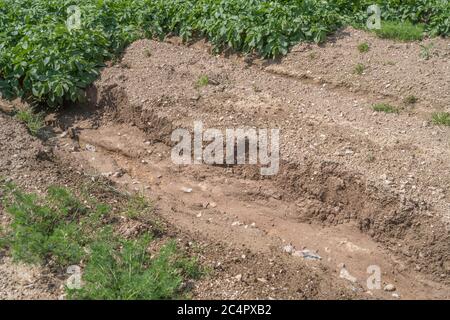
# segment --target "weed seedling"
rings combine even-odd
[[[355,66],[354,71],[354,73],[358,75],[362,75],[363,74],[365,70],[365,66],[363,64],[359,63]]]
[[[197,81],[196,85],[198,86],[196,87],[203,87],[208,85],[209,83],[209,77],[205,75],[202,75]]]
[[[35,136],[39,134],[40,130],[44,127],[44,117],[43,113],[36,113],[30,108],[26,109],[20,110],[15,115],[18,120],[24,123],[27,127],[30,133]]]
[[[395,107],[388,104],[383,103],[379,103],[372,106],[372,109],[377,112],[392,113],[399,113],[399,112],[398,108]]]
[[[432,114],[432,122],[437,125],[439,125],[450,126],[450,113],[448,112],[437,112]]]
[[[404,104],[409,105],[415,104],[418,100],[418,98],[417,97],[413,95],[410,95],[403,99]]]
[[[366,42],[362,43],[361,42],[358,46],[358,49],[360,53],[365,53],[369,51],[369,44]]]
[[[309,53],[309,56],[310,60],[314,60],[317,59],[318,55],[316,54],[318,53],[313,51]]]
[[[132,219],[136,219],[140,217],[144,217],[149,214],[153,211],[153,207],[151,203],[145,198],[145,196],[138,194],[136,194],[131,196],[127,204],[127,205],[126,209],[124,213],[128,218]]]
[[[432,43],[428,45],[420,45],[421,48],[420,57],[425,60],[429,60],[432,56],[432,54],[431,50],[433,47],[433,43]]]

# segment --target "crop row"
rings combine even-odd
[[[169,34],[179,35],[186,41],[196,37],[206,37],[219,51],[228,48],[243,52],[256,52],[265,57],[271,57],[286,54],[291,46],[302,41],[324,41],[327,35],[343,25],[350,24],[363,27],[368,17],[367,7],[375,2],[380,5],[383,19],[395,21],[410,21],[414,23],[423,23],[428,34],[447,36],[450,32],[450,8],[448,0],[363,0],[357,1],[333,0],[148,0],[0,0],[0,91],[3,97],[19,97],[56,106],[70,100],[75,102],[83,99],[83,89],[95,80],[104,61],[114,58],[129,43],[139,38],[162,38]],[[81,14],[81,28],[69,30],[65,24],[74,12],[67,9],[73,5],[78,6]]]

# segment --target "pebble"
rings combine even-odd
[[[353,283],[356,283],[357,279],[349,273],[347,269],[346,268],[342,268],[339,275],[340,278],[347,280]]]
[[[192,188],[182,187],[181,190],[186,193],[190,193],[194,190]]]
[[[295,251],[291,254],[295,256],[301,257],[307,260],[321,260],[322,258],[322,257],[315,253],[307,249],[300,251]]]
[[[123,176],[124,174],[125,173],[121,170],[120,170],[116,172],[111,175],[115,178],[119,178]]]
[[[86,144],[85,149],[90,152],[95,152],[96,150],[95,146],[88,144]]]
[[[388,284],[384,287],[384,291],[391,292],[395,291],[396,289],[396,287],[392,284]]]
[[[283,252],[285,252],[289,254],[292,254],[295,250],[295,248],[291,245],[287,245],[283,247]]]

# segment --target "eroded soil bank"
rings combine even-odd
[[[155,202],[159,215],[180,233],[205,244],[201,254],[214,270],[214,275],[196,285],[194,293],[199,298],[449,298],[450,272],[449,129],[432,125],[429,120],[431,112],[446,110],[450,105],[449,40],[434,39],[436,53],[428,60],[420,59],[420,43],[401,44],[378,39],[348,28],[323,48],[301,45],[281,61],[262,61],[252,58],[212,56],[206,43],[182,45],[173,38],[166,42],[137,41],[128,48],[120,63],[105,69],[100,78],[88,92],[88,103],[54,115],[51,124],[55,135],[45,143],[59,164],[65,160],[73,171],[109,179],[121,190],[143,193]],[[280,173],[262,179],[257,166],[177,166],[171,160],[171,133],[178,128],[192,129],[194,121],[202,121],[205,128],[280,128]],[[367,269],[372,266],[380,267],[382,284],[381,290],[367,289]],[[399,114],[376,113],[371,108],[372,104],[386,102],[399,107]],[[322,259],[310,259],[288,253],[290,246],[298,250],[307,250]],[[365,74],[356,75],[351,71],[357,62],[368,65]],[[365,54],[358,53],[357,46],[362,41],[370,42],[370,51]],[[404,104],[404,98],[413,95],[419,99],[414,105]],[[16,170],[4,161],[2,171]],[[383,291],[387,284],[394,284],[395,291]],[[203,77],[209,79],[204,86],[197,82]]]

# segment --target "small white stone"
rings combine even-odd
[[[289,254],[292,254],[295,249],[292,245],[287,245],[283,247],[283,252],[285,252]]]
[[[384,287],[384,291],[391,292],[395,291],[396,289],[396,287],[392,284],[388,284]]]

